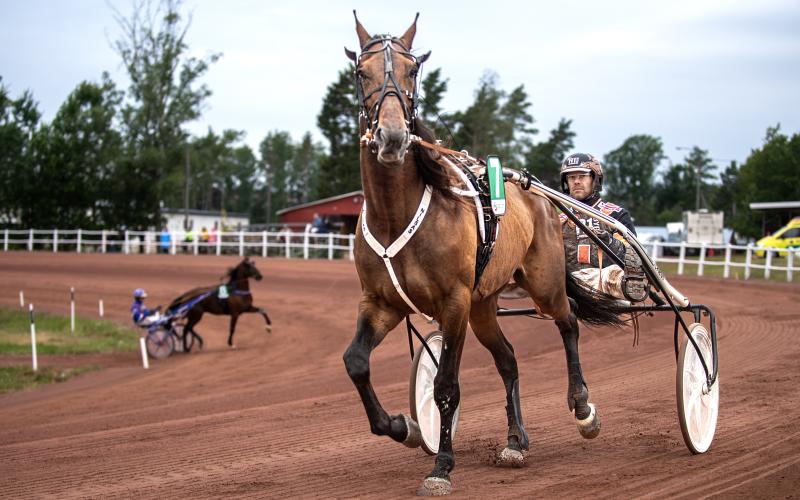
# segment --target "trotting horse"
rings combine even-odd
[[[356,236],[355,261],[362,289],[355,336],[343,356],[346,369],[362,400],[373,434],[387,436],[410,447],[420,446],[420,427],[407,415],[389,415],[380,404],[370,381],[370,353],[405,316],[418,311],[436,319],[443,333],[443,346],[434,385],[434,398],[441,417],[439,448],[433,469],[423,481],[417,493],[425,495],[447,494],[451,490],[450,473],[455,465],[451,435],[453,417],[460,401],[458,374],[468,321],[481,344],[490,351],[505,387],[507,404],[508,442],[498,459],[501,464],[521,466],[530,443],[523,424],[519,395],[519,375],[513,349],[498,325],[496,314],[498,293],[512,277],[531,297],[539,311],[553,318],[564,341],[569,376],[567,399],[582,434],[589,439],[599,433],[599,421],[582,374],[578,353],[578,319],[593,324],[620,324],[611,301],[577,285],[566,268],[560,225],[555,209],[544,198],[530,194],[513,185],[506,186],[507,208],[491,259],[478,284],[474,284],[478,235],[475,208],[451,190],[456,178],[439,160],[438,153],[412,142],[412,134],[434,143],[433,135],[417,118],[417,73],[430,53],[417,57],[411,51],[416,29],[416,19],[401,37],[371,36],[356,18],[356,28],[361,50],[359,55],[344,49],[356,66],[356,85],[361,108],[360,117],[361,146],[360,165],[365,202]]]
[[[235,329],[239,316],[244,313],[260,313],[266,322],[265,329],[271,333],[271,321],[265,309],[254,307],[252,294],[249,288],[249,277],[260,281],[263,277],[253,262],[246,256],[237,266],[228,270],[226,286],[228,298],[220,298],[219,285],[200,287],[191,290],[178,297],[168,306],[167,311],[172,310],[205,294],[206,296],[193,305],[187,313],[187,320],[184,329],[184,347],[187,347],[187,334],[190,334],[199,341],[201,349],[203,345],[203,339],[193,328],[200,320],[205,312],[217,315],[231,315],[229,330],[228,345],[234,348],[233,339]]]

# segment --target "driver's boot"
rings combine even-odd
[[[625,298],[632,302],[643,302],[648,296],[649,284],[643,269],[641,260],[637,254],[628,246],[625,255],[625,260],[624,277],[622,281],[622,291]]]

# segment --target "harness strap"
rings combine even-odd
[[[426,185],[420,204],[415,215],[412,219],[408,226],[399,237],[385,249],[371,233],[368,228],[367,221],[367,208],[366,199],[362,206],[361,223],[361,228],[365,239],[369,245],[378,256],[382,258],[395,288],[400,296],[409,307],[416,313],[424,317],[429,321],[432,321],[432,317],[421,312],[413,303],[402,288],[392,266],[390,259],[396,255],[408,242],[419,228],[427,213],[432,195],[432,186]]]

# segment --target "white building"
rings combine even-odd
[[[166,221],[166,228],[172,233],[183,233],[186,229],[184,223],[188,214],[189,228],[197,234],[205,227],[209,230],[216,227],[218,231],[230,231],[247,230],[250,223],[248,214],[202,210],[162,209],[161,211],[162,219]]]

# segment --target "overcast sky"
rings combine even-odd
[[[543,142],[561,117],[573,120],[576,150],[601,156],[618,147],[631,134],[649,134],[662,138],[665,152],[676,163],[686,155],[676,147],[699,145],[722,165],[732,158],[742,163],[753,148],[760,147],[767,127],[780,123],[784,133],[800,133],[800,0],[674,0],[667,2],[619,1],[495,1],[407,2],[318,0],[239,1],[188,0],[184,7],[193,14],[187,41],[194,55],[220,51],[223,55],[203,79],[214,92],[200,121],[191,124],[191,131],[201,135],[210,126],[218,133],[227,128],[246,131],[246,141],[254,150],[270,130],[287,130],[296,141],[308,130],[321,141],[316,121],[327,87],[348,62],[342,48],[358,49],[352,14],[354,7],[368,32],[401,35],[420,11],[414,49],[433,52],[423,71],[440,67],[450,86],[442,105],[446,111],[464,110],[471,103],[481,75],[489,69],[497,73],[504,91],[524,84],[540,134],[534,140]],[[103,71],[109,71],[120,87],[127,88],[127,79],[109,42],[121,36],[109,3],[127,15],[132,7],[128,0],[0,0],[0,73],[13,98],[30,89],[47,121],[81,80],[99,81]]]

